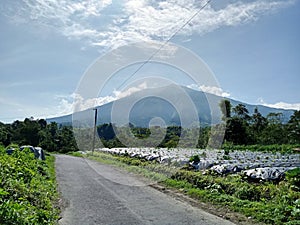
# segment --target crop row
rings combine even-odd
[[[134,158],[144,159],[148,161],[157,161],[158,163],[169,164],[180,166],[183,166],[188,164],[195,170],[208,170],[213,171],[221,175],[231,173],[241,172],[250,179],[271,180],[278,180],[282,178],[285,172],[296,168],[300,168],[300,154],[289,154],[243,151],[233,150],[235,151],[221,150],[210,150],[188,149],[172,149],[140,148],[102,148],[97,150],[99,151],[119,155],[125,155]]]

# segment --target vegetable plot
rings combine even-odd
[[[227,150],[209,150],[187,149],[166,149],[144,148],[114,148],[110,149],[106,148],[102,148],[97,150],[99,151],[119,155],[123,155],[151,161],[156,161],[163,164],[169,164],[175,166],[183,166],[188,165],[195,170],[208,170],[218,174],[223,175],[230,173],[242,173],[248,180],[266,180],[279,181],[284,177],[286,172],[300,167],[300,154],[289,154],[287,155],[279,153],[268,153],[245,151],[239,151],[235,150],[231,152]]]

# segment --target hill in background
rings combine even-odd
[[[212,124],[216,124],[221,122],[221,114],[219,104],[223,99],[229,99],[233,107],[239,104],[244,104],[251,115],[256,107],[265,118],[270,113],[282,113],[284,123],[288,121],[294,110],[277,109],[260,105],[253,105],[203,92],[185,87],[178,88],[178,86],[172,85],[169,86],[142,90],[131,95],[103,105],[97,107],[98,110],[97,125],[111,122],[120,125],[125,125],[129,122],[139,127],[149,127],[149,122],[154,118],[158,117],[162,119],[166,126],[174,125],[183,126],[192,126],[199,123],[204,126]],[[78,126],[93,126],[94,120],[94,109],[89,109],[83,111],[68,115],[47,119],[47,123],[54,122],[64,125],[71,125],[73,120],[73,125]]]

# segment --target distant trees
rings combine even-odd
[[[300,111],[295,111],[287,123],[283,123],[283,117],[281,113],[271,113],[264,117],[256,107],[251,115],[244,104],[238,104],[233,108],[229,100],[225,100],[220,103],[221,110],[223,114],[223,123],[212,126],[184,128],[177,126],[171,126],[166,128],[158,127],[154,129],[162,140],[156,147],[176,148],[180,141],[181,146],[186,148],[193,147],[201,148],[220,146],[219,143],[210,143],[210,137],[213,136],[213,142],[217,141],[232,145],[250,145],[257,144],[261,145],[282,144],[300,144]],[[73,131],[71,127],[59,125],[55,123],[48,124],[44,119],[36,120],[32,118],[28,118],[23,121],[15,121],[11,124],[6,124],[0,123],[0,144],[7,146],[12,143],[20,145],[27,145],[40,146],[48,151],[63,152],[75,151],[78,150]],[[137,127],[130,123],[127,127],[116,127],[113,123],[108,123],[97,126],[97,131],[100,141],[97,137],[96,147],[143,147],[152,146],[151,139],[147,139],[151,134],[151,128]],[[93,128],[78,129],[75,132],[80,149],[90,150],[93,136]],[[225,126],[225,136],[223,141],[223,135],[216,133],[219,129],[213,129],[219,126]],[[129,138],[133,135],[135,140],[122,143]],[[117,138],[121,136],[122,142]],[[131,131],[131,136],[127,134]],[[129,142],[131,146],[127,146]]]
[[[225,137],[225,141],[235,144],[237,144],[242,145],[247,143],[249,137],[248,133],[248,129],[247,129],[250,118],[249,113],[245,106],[246,105],[240,104],[235,107],[233,109],[229,100],[223,100],[225,101],[220,103],[220,104],[223,114],[223,120],[225,121],[226,125]],[[231,116],[232,114],[233,112],[233,116]],[[224,108],[225,105],[225,110]]]
[[[146,139],[151,135],[151,129],[142,127],[136,127],[132,124],[129,124],[130,131],[128,129],[128,127],[116,127],[114,124],[108,123],[97,126],[97,131],[98,135],[101,140],[102,144],[106,147],[110,148],[115,147],[145,147],[152,146],[153,143],[149,143],[150,140]],[[181,147],[192,147],[205,148],[208,142],[209,137],[210,133],[210,127],[198,128],[183,128],[180,126],[170,126],[166,128],[160,127],[155,128],[157,133],[158,134],[165,135],[162,140],[161,143],[154,147],[172,148],[176,148],[178,145],[181,138],[185,140],[181,143]],[[121,142],[118,138],[119,136],[123,140],[127,137],[131,137],[134,136],[133,140],[124,142],[131,144],[128,146]],[[143,146],[140,145],[141,142],[135,142],[134,139],[145,140],[142,142]],[[126,133],[131,132],[131,136]],[[118,132],[118,135],[115,133]]]
[[[270,113],[265,117],[255,108],[251,116],[248,111],[244,104],[239,104],[233,108],[228,100],[224,100],[224,101],[220,103],[221,110],[223,114],[223,121],[226,123],[225,142],[237,145],[241,145],[260,144],[264,145],[277,144],[300,144],[300,111],[295,111],[287,124],[283,124],[283,117],[282,113]]]
[[[7,125],[0,122],[0,145],[1,143],[5,146],[9,145],[11,140],[11,136],[10,127]]]
[[[291,144],[296,144],[300,143],[300,109],[299,111],[295,111],[295,112],[291,117],[287,125],[288,135],[289,135],[288,138]]]
[[[77,149],[76,142],[74,137],[73,132],[71,127],[62,126],[58,126],[58,124],[54,123],[47,124],[46,120],[42,119],[35,120],[32,118],[27,118],[23,121],[16,120],[11,124],[6,124],[0,123],[0,144],[7,146],[12,143],[20,145],[26,145],[39,146],[46,150],[51,151],[61,152],[76,151]]]

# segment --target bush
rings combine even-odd
[[[15,150],[12,155],[7,155],[4,149],[1,147],[0,154],[0,224],[28,225],[43,224],[55,224],[58,217],[58,210],[53,206],[58,196],[56,190],[54,168],[54,157],[47,157],[47,161],[36,160],[34,156],[30,151],[26,149],[22,151]]]
[[[288,171],[287,171],[285,175],[287,180],[292,186],[298,190],[300,189],[299,186],[300,188],[300,168],[295,168],[295,169]]]
[[[200,162],[200,158],[199,155],[194,155],[190,157],[189,162],[192,162],[196,164]]]

